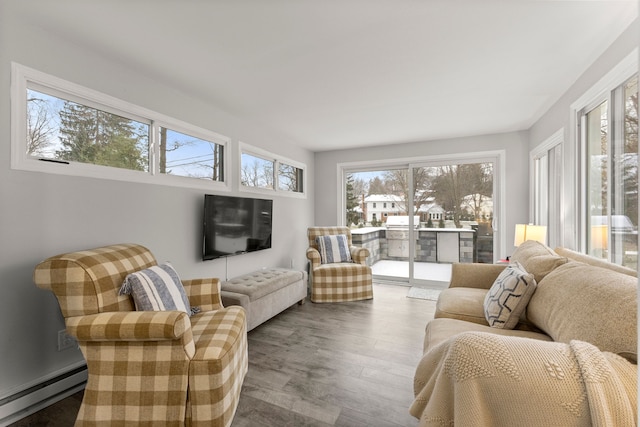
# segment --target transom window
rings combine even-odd
[[[280,162],[278,170],[278,187],[280,190],[301,193],[303,192],[303,169],[295,166]]]
[[[230,139],[211,131],[205,130],[103,94],[14,63],[12,67],[12,168],[51,173],[73,175],[211,189],[228,186],[225,176],[225,158]]]
[[[250,187],[268,189],[273,189],[274,177],[273,173],[274,167],[274,162],[266,159],[249,154],[243,152],[241,159],[241,183],[243,186]]]
[[[159,127],[159,172],[164,174],[218,181],[223,181],[224,164],[223,160],[224,146],[204,139],[164,127]]]
[[[27,136],[26,147],[27,155],[37,159],[65,163],[74,162],[134,170],[148,172],[149,168],[149,142],[150,124],[134,120],[80,103],[31,89],[27,89]]]
[[[241,186],[247,189],[277,191],[293,194],[304,194],[304,176],[305,170],[303,165],[296,165],[293,161],[276,156],[263,150],[248,146],[247,144],[242,144],[240,156],[241,160],[240,180]]]

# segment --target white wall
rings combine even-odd
[[[500,250],[499,257],[505,257],[515,249],[512,245],[515,222],[528,222],[528,132],[514,132],[509,133],[430,141],[369,147],[363,149],[339,150],[317,153],[315,159],[315,217],[317,225],[333,225],[337,223],[339,216],[336,193],[338,186],[338,164],[362,161],[392,161],[396,159],[416,158],[504,150],[506,154],[505,183],[508,204],[504,221],[505,238],[506,244]]]
[[[261,267],[274,266],[289,267],[292,257],[295,268],[305,269],[306,229],[313,221],[313,154],[273,130],[225,113],[213,104],[189,97],[165,85],[150,80],[134,66],[100,57],[99,53],[86,50],[72,40],[64,40],[10,16],[10,2],[1,2],[0,10],[0,325],[0,398],[31,382],[83,360],[78,350],[57,351],[57,330],[65,328],[57,303],[51,293],[37,289],[32,280],[33,267],[42,259],[58,253],[120,242],[135,242],[148,246],[160,261],[170,260],[184,278],[235,276]],[[274,196],[273,249],[229,258],[227,272],[225,260],[201,261],[201,239],[203,191],[161,186],[10,170],[10,70],[11,60],[30,67],[158,112],[231,137],[235,146],[239,140],[307,165],[307,198]],[[238,161],[237,151],[233,150],[232,168]]]
[[[594,62],[577,80],[567,91],[530,129],[530,141],[529,150],[532,150],[541,144],[559,130],[564,128],[564,136],[563,149],[564,153],[563,190],[563,211],[564,231],[560,245],[576,249],[578,248],[577,209],[578,174],[576,158],[577,147],[574,132],[571,128],[571,114],[570,107],[576,101],[636,48],[639,46],[640,36],[640,22],[637,18],[612,45],[609,49]]]

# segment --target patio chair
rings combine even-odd
[[[310,263],[311,301],[316,303],[327,302],[341,302],[373,299],[372,274],[371,268],[366,264],[366,259],[369,255],[369,249],[353,246],[350,229],[346,227],[309,227],[308,232],[309,247],[305,253]]]

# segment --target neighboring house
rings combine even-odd
[[[406,211],[404,208],[404,203],[399,196],[390,195],[373,194],[365,197],[364,201],[365,207],[364,211],[366,215],[365,220],[368,224],[374,221],[379,221],[386,222],[386,218],[389,216],[406,215]]]
[[[353,210],[362,214],[362,218],[368,223],[375,220],[384,222],[390,216],[406,215],[405,203],[399,196],[383,194],[376,194],[365,197],[364,202],[365,205],[364,210],[359,207]],[[480,219],[489,219],[493,214],[493,204],[491,199],[484,196],[476,195],[469,195],[464,198],[461,206],[470,216],[474,215],[474,205],[479,202],[479,209]],[[417,210],[420,222],[426,223],[430,219],[435,223],[445,219],[446,212],[440,205],[436,203],[434,197],[429,197],[426,203],[422,204]]]
[[[420,215],[420,220],[423,222],[428,222],[429,218],[436,226],[438,221],[445,218],[445,210],[441,206],[434,202],[430,202],[430,203],[423,205],[417,210]]]

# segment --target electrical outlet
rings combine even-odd
[[[58,331],[58,351],[62,351],[69,348],[77,347],[77,341],[71,336],[63,329]]]

